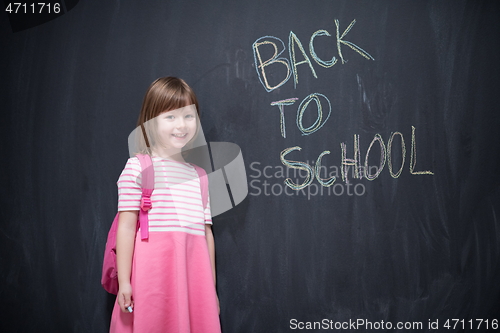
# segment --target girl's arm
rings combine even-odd
[[[215,255],[215,248],[214,239],[211,226],[210,224],[205,224],[205,231],[206,237],[209,253],[212,270],[213,278],[215,285],[216,283],[216,276]]]
[[[215,246],[214,239],[211,226],[210,224],[205,224],[205,231],[206,237],[209,253],[213,276],[214,284],[216,284],[216,276],[215,255]],[[218,296],[217,297],[217,301],[218,311],[220,315],[220,308]]]
[[[123,312],[128,312],[127,307],[131,306],[133,309],[132,290],[130,282],[135,238],[137,229],[137,225],[138,211],[121,211],[119,217],[116,245],[119,290],[117,295],[117,299],[120,307]]]

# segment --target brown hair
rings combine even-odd
[[[156,137],[156,129],[150,121],[165,111],[170,111],[194,104],[199,118],[199,110],[198,101],[194,92],[188,84],[182,79],[175,77],[162,77],[155,80],[150,86],[146,92],[140,113],[137,126],[142,128],[142,135],[138,135],[139,145],[139,153],[151,153],[151,145],[153,145]]]
[[[151,84],[146,93],[143,102],[137,125],[140,126],[146,122],[156,117],[163,112],[177,109],[185,106],[194,104],[199,117],[199,108],[196,96],[191,88],[184,80],[174,77],[163,77],[157,79]]]

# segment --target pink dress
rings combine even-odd
[[[116,301],[112,314],[110,332],[115,333],[189,333],[211,333],[221,332],[214,284],[207,243],[205,236],[205,224],[212,224],[209,204],[203,209],[199,179],[195,169],[191,164],[177,162],[153,156],[155,175],[155,188],[152,195],[152,208],[149,212],[149,239],[142,242],[139,231],[136,236],[132,267],[131,283],[133,292],[134,308],[133,313],[122,313]],[[141,167],[138,159],[134,157],[129,159],[118,181],[119,197],[118,211],[139,210],[141,194]]]

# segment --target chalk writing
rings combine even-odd
[[[268,92],[272,91],[287,82],[291,75],[290,65],[287,58],[278,58],[285,50],[285,46],[284,42],[280,39],[272,36],[265,36],[258,39],[254,42],[252,47],[254,56],[254,61],[256,65],[256,69],[261,83]],[[271,86],[268,81],[266,74],[265,67],[266,67],[272,64],[276,64],[278,63],[286,66],[287,70],[286,78],[276,85],[275,86]],[[262,45],[272,45],[274,49],[274,53],[272,57],[266,61],[262,61],[261,54],[260,56],[259,47]],[[264,39],[272,39],[280,42],[282,46],[282,50],[278,52],[278,48],[276,43]]]
[[[371,142],[366,154],[365,161],[364,175],[366,179],[371,180],[369,181],[376,179],[382,171],[385,165],[386,161],[386,148],[384,143],[380,134],[376,134]],[[380,145],[380,165],[378,168],[377,172],[373,175],[370,174],[368,168],[369,164],[369,155],[372,147],[376,140],[377,141],[378,141]]]
[[[302,135],[308,135],[313,133],[320,129],[325,123],[329,118],[331,114],[331,104],[329,100],[325,95],[318,93],[313,93],[304,98],[304,99],[299,106],[297,114],[297,126],[302,133]],[[317,107],[317,118],[311,126],[304,128],[303,123],[303,116],[309,103],[314,100]],[[319,96],[323,97],[327,101],[328,105],[328,114],[323,122],[323,108]]]
[[[286,138],[286,130],[284,114],[284,105],[290,105],[294,104],[297,99],[298,101],[298,98],[291,98],[287,99],[273,102],[271,102],[271,106],[275,106],[276,104],[279,108],[280,112],[280,129],[282,137]]]
[[[346,62],[343,57],[340,45],[341,44],[348,46],[355,51],[365,58],[369,60],[375,60],[372,56],[358,46],[348,41],[342,40],[345,36],[351,29],[356,22],[354,19],[339,38],[339,22],[336,18],[335,20],[337,41],[337,42],[337,44],[338,54],[342,61],[342,64]]]
[[[313,66],[299,39],[297,37],[292,31],[290,31],[289,38],[289,48],[290,60],[292,64],[292,71],[294,75],[294,87],[296,87],[298,80],[297,65],[303,64],[307,63],[309,66],[314,77],[317,78],[317,76]],[[302,54],[304,60],[300,62],[296,62],[295,49],[295,45],[297,45]]]
[[[318,181],[322,186],[327,187],[331,186],[336,180],[336,176],[333,176],[328,179],[323,179],[320,177],[321,163],[322,157],[326,154],[330,154],[330,151],[323,151],[319,156],[317,160],[316,159],[315,170],[316,177]]]
[[[392,133],[388,142],[387,150],[388,152],[388,165],[389,171],[392,177],[394,178],[398,178],[401,174],[403,170],[405,160],[406,150],[403,134],[399,132],[396,132]],[[393,168],[391,159],[392,151],[392,143],[395,135],[399,135],[401,139],[401,145],[402,153],[401,151],[402,160],[400,168],[397,173],[394,173],[392,168]]]
[[[297,110],[297,116],[296,121],[297,127],[302,133],[302,135],[308,135],[313,133],[320,129],[325,123],[329,119],[332,110],[330,101],[325,95],[318,93],[312,93],[302,100]],[[271,106],[278,106],[280,111],[280,129],[282,137],[286,138],[286,125],[284,113],[284,105],[293,105],[298,98],[290,98],[288,99],[271,102]],[[304,127],[303,122],[303,118],[309,104],[309,103],[314,101],[316,105],[317,113],[317,117],[313,124],[308,127]],[[328,114],[324,118],[323,111],[323,106],[320,100],[320,97],[324,98],[328,105]]]
[[[331,67],[336,64],[337,60],[335,56],[333,56],[331,60],[327,61],[325,61],[319,58],[316,53],[314,47],[313,42],[315,37],[320,36],[332,36],[325,30],[318,30],[312,34],[309,45],[310,52],[313,59],[321,66],[327,68]]]
[[[365,178],[372,181],[379,177],[384,168],[386,163],[389,162],[389,172],[394,179],[400,176],[404,166],[406,149],[404,145],[404,138],[402,133],[398,132],[393,132],[389,139],[387,149],[381,134],[375,134],[366,152],[364,165],[361,165],[360,160],[359,135],[354,134],[354,158],[350,159],[346,157],[347,153],[347,146],[343,141],[341,144],[341,169],[342,181],[349,185],[348,174],[349,167],[353,166],[353,178]],[[313,182],[315,177],[321,186],[328,187],[335,183],[337,177],[333,176],[327,179],[320,178],[320,172],[322,167],[322,157],[327,154],[331,154],[327,149],[321,153],[316,160],[316,164],[314,169],[306,162],[285,159],[286,155],[293,151],[302,151],[301,147],[295,146],[282,151],[280,155],[280,159],[283,164],[289,168],[297,169],[306,171],[305,180],[302,184],[293,183],[290,178],[285,179],[285,184],[295,190],[303,189],[308,186]],[[401,136],[402,148],[402,163],[398,172],[394,173],[391,165],[392,143],[396,135]],[[423,175],[421,174],[433,175],[432,171],[414,171],[416,155],[415,134],[415,127],[412,125],[412,150],[415,157],[410,164],[410,172],[414,175]],[[378,142],[380,149],[380,160],[378,165],[369,166],[369,157],[373,147]],[[374,173],[370,173],[372,169],[376,169]]]
[[[414,170],[416,163],[416,157],[417,153],[416,151],[415,132],[415,128],[416,127],[412,126],[412,143],[410,161],[410,170],[411,174],[417,175],[426,174],[430,175],[434,175],[434,173],[430,171],[420,171],[418,172],[414,171]]]
[[[367,60],[375,60],[368,52],[345,38],[357,22],[354,18],[341,35],[339,20],[335,19],[335,38],[327,30],[321,29],[313,32],[309,40],[309,56],[300,40],[293,31],[289,31],[288,42],[288,50],[289,58],[282,56],[286,49],[285,43],[279,38],[272,36],[259,37],[252,45],[255,67],[260,81],[266,91],[270,92],[284,85],[293,76],[295,90],[299,82],[298,66],[306,64],[314,78],[318,78],[311,57],[317,65],[328,69],[338,63],[345,64],[347,61],[342,51],[342,46],[348,47]],[[392,178],[399,178],[403,172],[406,159],[406,147],[404,137],[401,132],[392,132],[386,145],[381,135],[375,134],[366,151],[364,164],[361,160],[360,138],[359,134],[354,134],[353,157],[347,158],[347,145],[344,141],[340,143],[341,151],[341,159],[340,166],[342,181],[349,185],[349,168],[352,168],[352,178],[357,179],[365,178],[370,181],[377,179],[383,171],[387,162],[389,173]],[[322,163],[323,156],[332,154],[329,150],[325,150],[320,153],[315,161],[314,169],[308,162],[291,160],[284,158],[290,153],[303,150],[299,145],[281,150],[280,159],[283,165],[289,169],[298,170],[303,182],[298,179],[294,182],[288,177],[283,181],[286,186],[298,191],[312,185],[317,188],[317,184],[312,184],[315,178],[322,187],[330,187],[336,182],[337,176],[330,174],[325,178],[321,178],[321,170],[328,170]],[[296,114],[296,127],[304,135],[310,135],[322,128],[330,117],[332,110],[331,102],[325,95],[318,93],[311,93],[300,102]],[[331,37],[335,44],[337,53],[328,60],[321,59],[316,52],[315,41],[317,37]],[[284,107],[295,104],[298,98],[294,97],[271,102],[270,106],[278,106],[280,113],[280,132],[282,137],[286,138],[286,121]],[[415,132],[415,127],[411,126],[412,131],[411,150],[409,166],[410,174],[415,175],[435,175],[430,171],[415,171],[417,156]],[[393,143],[396,136],[400,137],[401,147],[401,162],[399,169],[395,172],[393,162]],[[316,105],[316,117],[310,126],[304,125],[304,116],[313,100]],[[369,162],[372,151],[377,142],[380,148],[378,164],[370,166]],[[321,100],[326,100],[329,112],[325,111],[325,103]],[[267,166],[264,170],[265,176]]]
[[[312,62],[297,35],[292,31],[289,32],[289,58],[280,57],[286,48],[284,42],[279,38],[272,36],[266,36],[258,38],[252,45],[253,50],[255,67],[261,83],[267,92],[271,91],[278,88],[287,82],[293,71],[294,84],[295,89],[299,81],[298,75],[297,66],[303,64],[307,64],[311,71],[313,77],[318,78]],[[370,54],[357,45],[344,39],[356,22],[356,20],[352,21],[342,34],[340,34],[339,27],[339,21],[335,18],[336,34],[336,42],[337,52],[342,64],[347,62],[342,52],[341,46],[344,45],[349,47],[367,60],[375,60]],[[327,61],[320,59],[316,53],[314,45],[314,40],[316,37],[323,36],[331,37],[331,34],[326,30],[322,29],[316,31],[311,35],[309,43],[309,53],[315,62],[321,66],[327,68],[334,66],[337,63],[337,59],[334,55],[331,60]],[[278,64],[286,67],[286,75],[277,85],[271,85],[268,80],[268,76],[266,73],[266,68]],[[268,60],[263,60],[259,48],[266,45],[271,45],[274,50],[273,54]],[[296,57],[297,53],[297,48],[300,53],[303,60],[297,61]],[[279,49],[277,43],[282,44]]]
[[[287,148],[281,152],[280,157],[282,163],[287,167],[306,171],[307,175],[304,183],[300,184],[295,184],[290,178],[286,178],[284,182],[286,185],[295,190],[299,190],[304,188],[308,186],[312,183],[313,179],[311,176],[314,172],[309,164],[302,162],[287,160],[284,158],[289,152],[303,149],[297,146],[295,147]]]
[[[362,178],[362,169],[360,163],[359,135],[354,134],[354,158],[350,159],[346,158],[347,154],[347,148],[345,143],[341,142],[341,150],[342,154],[341,165],[342,180],[347,183],[349,183],[347,176],[348,176],[348,168],[353,165],[353,178]]]

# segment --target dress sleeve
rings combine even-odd
[[[210,205],[210,196],[208,196],[207,205],[204,211],[205,220],[205,224],[213,224],[212,221]]]
[[[118,211],[136,210],[140,210],[140,202],[142,194],[141,179],[141,168],[140,163],[137,157],[129,158],[117,182],[118,190]]]

